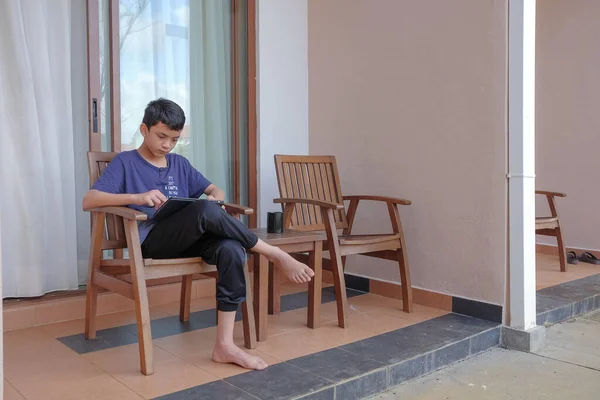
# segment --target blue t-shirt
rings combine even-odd
[[[155,189],[160,191],[167,197],[189,197],[196,198],[200,197],[211,182],[195,169],[185,157],[172,153],[166,155],[167,167],[162,168],[152,165],[139,154],[137,150],[120,152],[110,163],[93,186],[92,189],[113,194],[135,194],[144,193]],[[148,214],[148,220],[139,222],[138,224],[141,242],[143,242],[155,224],[152,218],[156,210],[150,206],[127,205],[131,208]]]

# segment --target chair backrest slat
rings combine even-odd
[[[105,218],[105,236],[103,239],[102,250],[116,249],[123,249],[127,247],[123,218],[113,215],[109,215],[107,214]],[[88,163],[90,183],[90,187],[97,181],[108,165],[118,153],[114,152],[90,152],[88,154]]]
[[[276,171],[280,196],[284,198],[297,198],[314,199],[343,204],[342,194],[335,157],[331,156],[303,156],[275,155]],[[319,206],[297,204],[293,210],[291,226],[293,229],[309,231],[325,229]],[[344,209],[334,213],[337,229],[343,229],[347,227],[346,215]]]

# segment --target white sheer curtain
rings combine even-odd
[[[231,161],[232,105],[231,36],[232,0],[120,0],[120,15],[121,47],[120,57],[122,150],[134,149],[141,144],[142,138],[138,128],[142,118],[144,109],[150,100],[160,97],[166,97],[178,103],[186,111],[187,120],[182,137],[174,151],[189,158],[192,164],[216,184],[224,189],[228,195],[233,195]]]
[[[190,106],[190,122],[192,142],[192,163],[198,168],[214,183],[225,190],[231,202],[233,193],[233,184],[231,162],[232,113],[231,50],[231,1],[190,1],[190,75],[191,89]]]
[[[2,156],[0,160],[0,196],[3,297],[19,297],[38,296],[51,291],[77,288],[77,267],[75,211],[80,205],[75,202],[71,83],[70,16],[70,0],[1,0],[0,5],[0,119],[2,123]]]

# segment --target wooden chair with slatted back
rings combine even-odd
[[[92,214],[92,232],[87,289],[85,326],[85,339],[96,339],[96,318],[98,289],[103,288],[134,300],[136,313],[141,372],[145,375],[151,375],[153,371],[153,357],[148,298],[146,280],[152,279],[182,276],[182,284],[180,310],[180,322],[189,322],[193,274],[198,274],[216,277],[216,267],[205,263],[201,258],[157,259],[143,259],[137,223],[148,218],[145,214],[127,207],[103,207],[90,210]],[[248,284],[247,297],[242,306],[245,347],[254,348],[256,344],[256,335],[254,315],[252,303],[252,293]],[[88,152],[88,162],[90,178],[91,187],[117,153],[99,152]],[[129,259],[103,259],[103,250],[115,250],[128,249]],[[226,204],[226,211],[238,217],[242,214],[252,214],[252,209],[236,205]],[[250,282],[247,264],[245,270],[246,281]],[[130,274],[131,279],[122,279]]]
[[[557,239],[560,267],[561,272],[567,272],[567,265],[566,248],[564,242],[556,204],[555,197],[564,197],[568,196],[564,193],[541,191],[537,190],[536,195],[544,195],[547,199],[551,213],[551,216],[545,217],[536,217],[536,234],[538,235],[551,236]]]
[[[325,231],[328,239],[325,248],[329,251],[330,261],[324,258],[323,263],[325,269],[331,269],[333,273],[338,313],[338,324],[342,327],[348,327],[346,289],[344,277],[344,267],[346,256],[357,254],[390,260],[398,262],[401,277],[402,307],[405,312],[413,312],[411,281],[406,249],[406,244],[401,223],[398,205],[410,205],[411,201],[390,197],[363,195],[343,196],[335,156],[307,156],[275,155],[275,163],[279,189],[281,198],[273,200],[283,205],[285,229],[291,229],[305,231]],[[393,232],[381,234],[357,235],[352,233],[353,222],[360,200],[386,202]],[[344,205],[345,200],[350,201],[347,213]],[[338,234],[338,230],[342,230],[342,235]]]

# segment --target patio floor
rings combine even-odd
[[[179,302],[151,307],[155,368],[155,374],[147,377],[140,374],[134,310],[130,310],[98,316],[99,339],[91,342],[83,340],[84,323],[81,319],[4,332],[4,399],[204,399],[253,399],[300,398],[323,399],[358,398],[377,393],[402,382],[438,369],[497,345],[500,333],[499,324],[415,304],[415,313],[409,314],[400,311],[401,301],[349,289],[350,328],[342,331],[336,324],[335,298],[330,284],[324,288],[320,328],[313,330],[306,327],[307,285],[283,285],[282,290],[282,314],[269,317],[269,339],[250,352],[261,357],[271,365],[267,371],[256,373],[231,365],[216,364],[211,361],[211,351],[216,333],[213,297],[193,298],[190,324],[179,324]],[[560,273],[557,257],[541,254],[537,258],[538,323],[555,322],[600,306],[600,268],[589,264],[569,265],[569,272]],[[236,322],[235,340],[240,346],[243,342],[241,322]]]
[[[191,327],[182,327],[178,320],[178,302],[152,308],[155,375],[144,377],[139,371],[138,347],[135,332],[135,313],[128,311],[98,316],[99,340],[90,343],[83,340],[83,320],[69,321],[4,333],[4,347],[5,399],[125,399],[154,398],[234,376],[248,371],[236,366],[218,364],[211,362],[211,351],[216,333],[214,325],[214,298],[193,299],[192,308]],[[400,311],[400,301],[349,290],[350,318],[351,328],[344,330],[337,327],[335,303],[332,288],[324,288],[322,310],[322,326],[314,331],[306,327],[306,286],[283,286],[282,314],[269,317],[269,339],[260,343],[252,353],[260,356],[272,366],[294,359],[386,333],[444,315],[448,312],[415,304],[415,313],[409,314]],[[235,341],[242,346],[243,341],[241,322],[236,322]]]
[[[581,262],[575,265],[567,264],[567,272],[561,272],[558,256],[537,253],[536,278],[537,290],[576,280],[600,273],[600,266]]]

